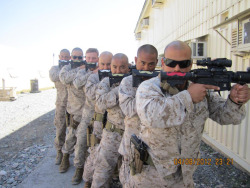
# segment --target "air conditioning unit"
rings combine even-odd
[[[141,32],[137,33],[135,33],[135,36],[136,40],[140,40],[141,38]]]
[[[142,29],[144,29],[148,28],[149,24],[149,17],[142,19],[141,24]]]
[[[206,58],[207,56],[207,43],[205,42],[191,42],[192,56],[193,60],[194,59]]]
[[[152,8],[161,8],[163,6],[164,2],[164,0],[152,0]]]

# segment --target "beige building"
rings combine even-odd
[[[161,58],[162,57],[165,46],[173,40],[181,40],[187,42],[192,49],[194,62],[198,59],[209,57],[214,58],[227,58],[232,60],[232,67],[227,69],[234,71],[246,71],[247,67],[250,67],[250,0],[145,0],[142,10],[135,29],[135,36],[139,46],[147,43],[152,44],[157,48]],[[244,121],[239,125],[222,126],[210,120],[207,121],[203,136],[204,141],[230,158],[233,158],[235,164],[250,172],[250,103],[246,104],[247,115]],[[229,93],[227,91],[221,93],[223,97],[227,97]]]

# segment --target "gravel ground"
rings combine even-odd
[[[40,93],[30,94],[31,93],[20,94],[17,100],[12,102],[0,102],[0,166],[0,188],[7,188],[14,187],[25,179],[36,167],[39,162],[44,159],[49,148],[53,147],[53,142],[55,134],[55,129],[53,125],[56,91],[54,88]],[[207,188],[214,187],[218,188],[231,187],[250,187],[250,176],[231,165],[216,165],[216,160],[222,158],[226,161],[226,158],[204,143],[202,141],[201,148],[201,158],[206,159],[211,159],[211,165],[199,165],[194,175],[195,184],[197,188]],[[120,182],[114,181],[111,187],[121,187]]]

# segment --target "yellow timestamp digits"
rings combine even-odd
[[[201,165],[213,165],[211,164],[212,160],[211,158],[193,158],[195,159],[191,158],[175,158],[174,161],[174,165],[198,165],[196,166]]]
[[[226,159],[221,158],[217,158],[214,160],[211,159],[213,158],[174,158],[174,165],[197,165],[195,166],[202,165],[212,165],[213,161],[215,165],[233,165],[233,159],[229,158],[224,158]]]

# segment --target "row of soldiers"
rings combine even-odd
[[[197,165],[187,165],[181,162],[175,162],[181,159],[197,159],[199,155],[199,148],[206,118],[210,118],[221,124],[239,124],[245,116],[245,109],[244,105],[249,99],[249,86],[236,84],[231,90],[227,100],[210,90],[219,90],[218,86],[195,84],[190,82],[172,87],[166,82],[157,77],[143,81],[138,87],[134,87],[132,74],[125,77],[120,81],[110,85],[110,77],[101,78],[98,71],[111,69],[112,74],[121,74],[125,75],[129,73],[129,65],[127,56],[122,53],[113,54],[106,51],[100,54],[96,48],[89,48],[86,52],[85,57],[86,63],[75,67],[70,64],[63,66],[53,66],[50,71],[50,78],[55,84],[57,95],[55,120],[56,132],[55,144],[57,151],[56,164],[60,166],[59,170],[62,174],[67,171],[70,165],[69,156],[74,153],[74,165],[76,169],[71,184],[79,184],[83,179],[86,187],[109,187],[115,169],[119,169],[119,177],[122,187],[194,187],[193,174]],[[187,44],[181,41],[173,41],[165,48],[162,60],[162,70],[166,72],[189,72],[192,66],[191,49]],[[144,71],[154,71],[158,61],[158,53],[156,48],[149,44],[139,47],[135,61],[137,70]],[[83,51],[79,48],[74,48],[71,54],[65,49],[60,51],[59,59],[77,63],[83,60]],[[87,68],[87,64],[96,64],[96,66]]]

